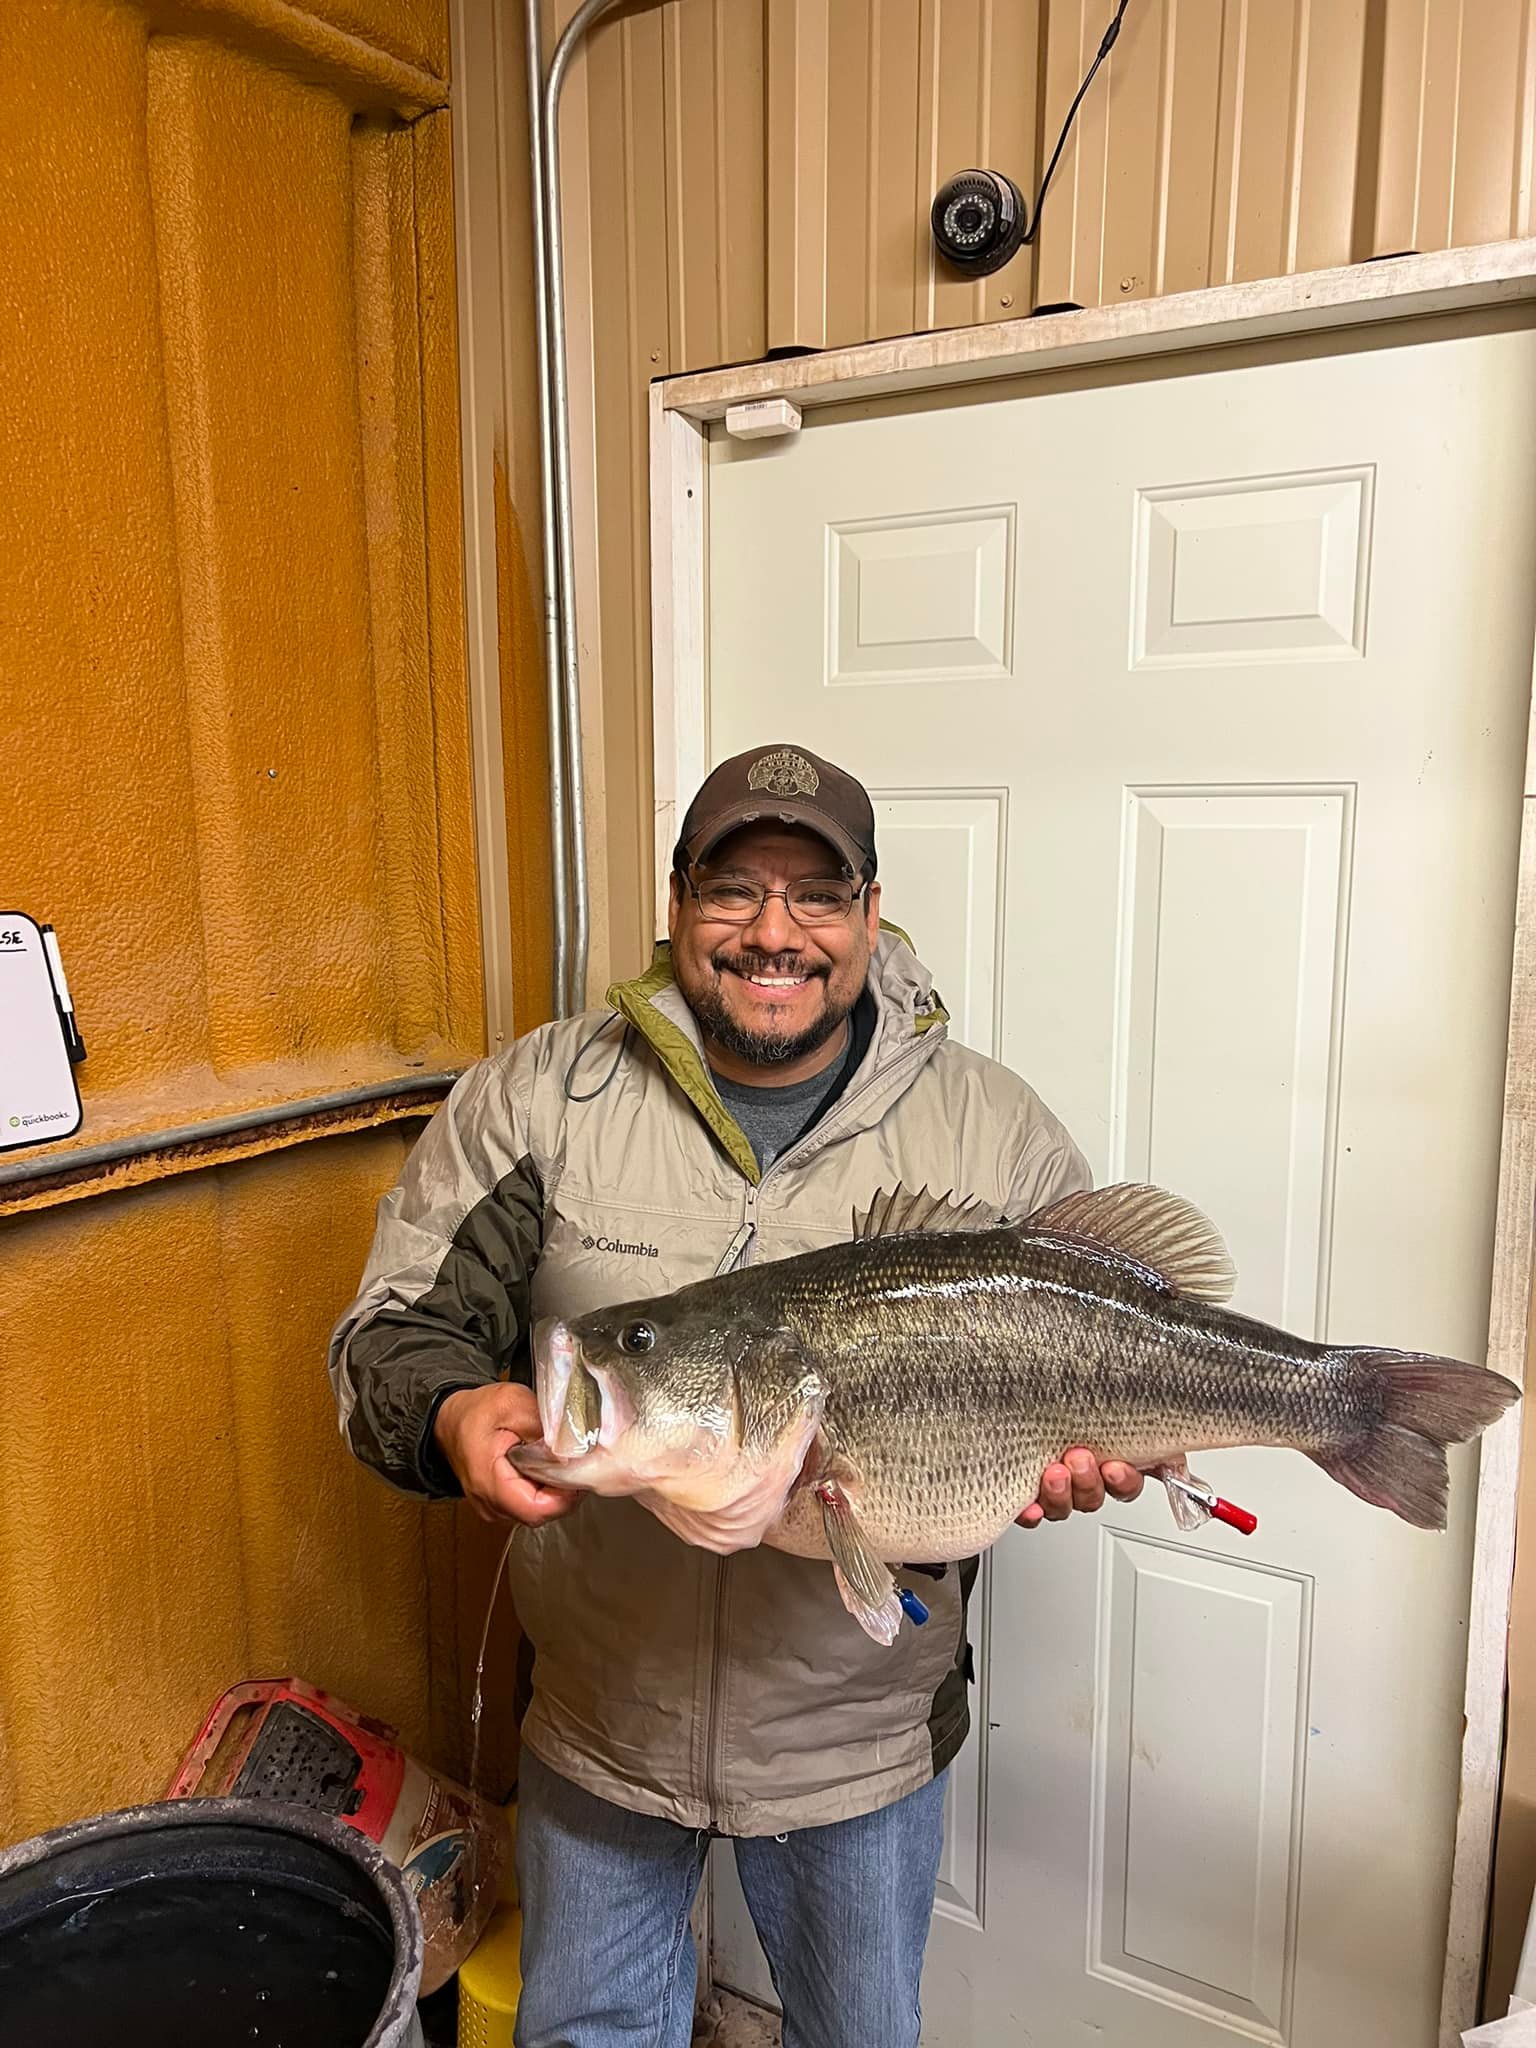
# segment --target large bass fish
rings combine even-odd
[[[1069,1197],[1014,1226],[980,1204],[896,1190],[856,1218],[853,1242],[719,1276],[659,1297],[539,1325],[534,1344],[543,1441],[510,1454],[522,1472],[552,1485],[637,1497],[685,1541],[723,1553],[762,1544],[833,1562],[844,1604],[876,1641],[893,1642],[903,1613],[890,1563],[965,1559],[993,1543],[1037,1493],[1044,1467],[1073,1445],[1165,1476],[1177,1516],[1189,1527],[1186,1453],[1216,1447],[1277,1446],[1300,1450],[1361,1498],[1426,1529],[1446,1526],[1448,1444],[1474,1437],[1518,1397],[1517,1387],[1488,1369],[1429,1355],[1312,1343],[1226,1309],[1235,1271],[1216,1229],[1186,1201],[1153,1187],[1124,1185]]]

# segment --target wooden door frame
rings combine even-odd
[[[943,395],[965,386],[1282,337],[1336,336],[1340,331],[1536,302],[1536,238],[1179,294],[1130,304],[913,336],[657,382],[651,392],[652,647],[657,930],[664,931],[667,879],[682,806],[707,767],[708,436],[731,405],[785,398],[801,409],[915,394]],[[1469,1619],[1464,1741],[1441,2018],[1441,2048],[1457,2048],[1462,2029],[1475,2023],[1482,1974],[1501,1763],[1521,1428],[1518,1407],[1486,1434],[1482,1447]],[[1536,1185],[1536,712],[1528,738],[1512,959],[1513,972],[1496,1221],[1488,1364],[1521,1384],[1533,1327]]]

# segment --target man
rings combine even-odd
[[[524,1524],[511,1566],[515,1606],[533,1656],[519,1780],[518,1857],[525,1927],[517,2048],[681,2048],[689,2039],[696,1972],[688,1922],[710,1833],[732,1836],[743,1887],[785,2010],[785,2048],[916,2048],[920,1972],[941,1849],[943,1774],[968,1731],[965,1607],[975,1563],[916,1579],[932,1618],[881,1648],[849,1621],[827,1567],[763,1548],[722,1559],[684,1545],[634,1501],[579,1500],[519,1476],[504,1453],[540,1432],[525,1348],[531,1320],[661,1293],[750,1260],[782,1257],[847,1238],[854,1209],[896,1182],[985,1199],[1017,1219],[1089,1182],[1084,1162],[1061,1127],[1022,1080],[948,1040],[940,1001],[903,934],[880,926],[873,807],[854,778],[805,750],[778,746],[738,756],[710,774],[684,819],[671,882],[670,943],[644,978],[611,991],[607,1011],[541,1028],[462,1077],[384,1202],[362,1288],[333,1338],[331,1372],[353,1452],[398,1487],[428,1496],[463,1492],[483,1516]],[[1140,1492],[1141,1475],[1078,1450],[1047,1472],[1025,1526]]]

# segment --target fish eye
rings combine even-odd
[[[642,1354],[652,1349],[656,1341],[656,1334],[652,1326],[644,1321],[629,1324],[620,1334],[619,1341],[621,1349],[630,1354]]]

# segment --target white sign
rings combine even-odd
[[[76,1134],[82,1123],[82,1108],[66,1040],[60,997],[67,1006],[67,989],[57,989],[47,939],[38,924],[22,912],[0,912],[0,1151],[59,1140]]]

